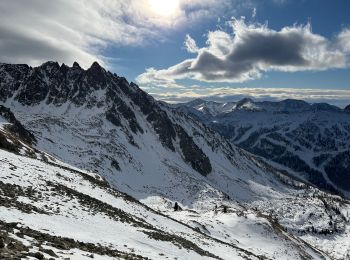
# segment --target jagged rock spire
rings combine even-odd
[[[73,64],[73,68],[79,68],[80,69],[81,68],[79,64],[77,64],[79,63],[75,61]]]

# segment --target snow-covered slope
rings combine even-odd
[[[262,160],[232,145],[220,135],[197,121],[163,104],[158,103],[134,84],[105,70],[95,63],[86,72],[75,63],[72,68],[49,61],[36,69],[23,65],[0,65],[0,101],[11,109],[22,124],[34,134],[36,149],[48,153],[69,165],[102,175],[113,188],[128,194],[157,211],[177,219],[225,245],[241,248],[256,255],[279,259],[318,258],[330,256],[341,259],[347,254],[349,229],[348,218],[349,205],[347,200],[320,191],[303,183],[283,170],[279,170]],[[233,259],[220,247],[218,251],[209,251],[225,259]],[[183,210],[174,212],[173,206],[176,201]]]
[[[8,153],[0,150],[1,171],[0,176],[0,228],[6,247],[7,251],[0,250],[1,260],[11,256],[33,256],[37,251],[47,257],[54,256],[58,258],[82,259],[84,255],[87,260],[92,253],[96,259],[112,259],[116,257],[135,259],[146,257],[153,259],[177,258],[188,259],[216,258],[229,259],[248,257],[252,259],[258,259],[253,254],[238,247],[234,244],[225,244],[180,223],[159,214],[144,206],[126,195],[109,188],[106,183],[97,179],[86,173],[54,165],[50,165],[44,162]],[[259,221],[268,228],[268,223],[261,217],[255,224]],[[284,246],[282,241],[279,250]]]
[[[226,214],[221,207],[200,213],[186,210],[175,212],[170,215],[182,221],[176,221],[145,206],[131,197],[112,188],[98,175],[71,168],[53,157],[47,160],[11,153],[0,149],[0,161],[1,165],[0,178],[0,259],[33,258],[41,259],[45,257],[80,259],[112,259],[116,257],[130,259],[165,259],[169,258],[192,259],[259,259],[263,257],[293,259],[302,257],[322,258],[324,254],[286,233],[284,229],[268,217],[228,202]],[[2,120],[10,125],[7,120]]]
[[[248,151],[288,167],[296,172],[298,176],[307,180],[321,188],[342,193],[349,196],[350,182],[350,115],[347,111],[327,104],[309,104],[303,101],[295,100],[286,100],[279,102],[255,102],[250,99],[244,99],[238,102],[220,103],[201,100],[196,100],[188,103],[175,105],[179,110],[193,116],[231,140],[231,142],[243,148]],[[224,107],[233,108],[228,110]]]

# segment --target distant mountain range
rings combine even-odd
[[[293,171],[296,176],[300,177],[321,188],[349,195],[350,187],[350,114],[349,107],[343,109],[324,103],[310,104],[304,101],[290,99],[277,102],[266,101],[262,102],[256,102],[251,99],[246,98],[236,102],[221,103],[199,99],[186,103],[173,105],[180,111],[190,115],[220,133],[234,144],[252,153],[284,166]]]
[[[278,103],[265,102],[259,103],[246,99],[236,103],[221,104],[196,100],[191,103],[172,106],[155,100],[136,85],[94,63],[87,71],[74,62],[72,67],[52,61],[34,68],[27,65],[0,64],[0,231],[0,258],[55,258],[142,259],[343,259],[348,255],[350,228],[350,201],[329,191],[346,193],[347,185],[336,182],[338,177],[346,178],[346,150],[348,146],[348,114],[338,108],[327,105],[310,105],[304,102],[290,100]],[[339,170],[332,176],[325,171],[338,156],[343,156],[337,165]],[[289,167],[301,165],[303,172],[292,171],[279,160],[291,161]],[[306,154],[315,154],[321,158],[317,168],[313,156],[306,160]],[[324,154],[332,154],[322,161]],[[311,120],[315,116],[318,121]]]

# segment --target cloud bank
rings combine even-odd
[[[350,90],[324,89],[308,89],[286,88],[245,88],[219,87],[209,87],[197,86],[195,85],[182,90],[181,92],[161,92],[155,91],[150,93],[157,99],[172,103],[186,102],[198,98],[203,98],[203,99],[221,102],[237,101],[242,99],[248,97],[258,101],[278,101],[286,99],[295,99],[304,100],[311,103],[320,103],[324,102],[338,106],[342,108],[350,104]]]
[[[196,43],[190,36],[186,36],[185,45],[189,52],[197,54],[195,58],[185,60],[169,68],[158,70],[150,68],[136,79],[142,85],[152,84],[161,87],[174,87],[178,79],[191,79],[206,82],[227,82],[232,83],[243,82],[260,78],[265,72],[272,71],[292,72],[303,71],[319,71],[345,68],[349,67],[350,41],[350,30],[346,28],[333,39],[328,39],[313,32],[310,24],[285,27],[278,31],[268,28],[267,24],[261,24],[255,23],[247,24],[243,18],[238,20],[234,18],[229,24],[232,30],[231,34],[222,30],[208,32],[206,46],[199,49]]]

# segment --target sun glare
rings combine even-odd
[[[151,6],[152,11],[159,15],[164,16],[169,16],[173,15],[178,11],[179,7],[179,0],[149,0],[150,8]]]

